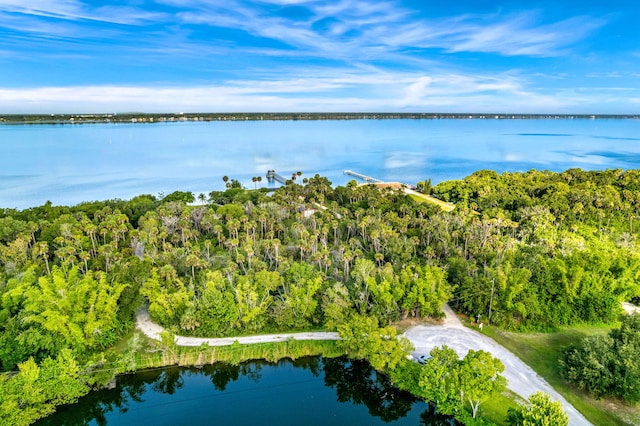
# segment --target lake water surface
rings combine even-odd
[[[93,392],[78,402],[41,421],[37,425],[256,425],[367,425],[390,424],[394,425],[451,424],[445,417],[433,415],[432,407],[390,386],[385,378],[377,375],[367,362],[350,361],[345,358],[323,359],[316,357],[307,357],[295,361],[283,360],[276,364],[261,362],[248,362],[237,366],[218,364],[200,369],[170,368],[146,371],[133,375],[121,376],[115,389]]]
[[[23,208],[40,205],[49,200],[56,204],[74,204],[84,201],[118,198],[127,199],[143,193],[167,194],[176,190],[191,191],[197,194],[223,189],[222,175],[237,179],[248,187],[253,187],[252,176],[264,176],[270,168],[286,177],[298,170],[308,177],[318,173],[329,178],[335,184],[345,184],[351,177],[343,175],[343,170],[349,169],[385,180],[411,183],[430,178],[434,184],[446,180],[462,178],[479,169],[492,169],[499,172],[535,169],[559,171],[574,167],[593,170],[611,168],[631,169],[640,167],[640,120],[624,119],[567,120],[507,120],[479,119],[401,120],[185,122],[146,124],[20,125],[0,125],[0,207]]]

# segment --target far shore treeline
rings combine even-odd
[[[426,190],[442,200],[456,204],[450,212],[394,189],[365,185],[332,186],[326,178],[316,175],[301,185],[292,182],[269,194],[265,189],[248,190],[232,179],[229,189],[201,195],[178,191],[163,197],[141,195],[131,199],[87,202],[72,206],[45,205],[24,210],[0,209],[0,367],[4,372],[20,370],[20,375],[0,375],[0,420],[21,413],[23,420],[40,418],[59,404],[73,401],[98,383],[87,378],[95,368],[117,362],[128,353],[109,351],[133,328],[135,311],[146,305],[153,320],[177,334],[212,337],[284,331],[319,330],[368,330],[408,318],[441,318],[441,306],[447,301],[457,312],[509,330],[550,330],[570,324],[612,323],[620,317],[622,301],[637,301],[640,296],[640,250],[640,170],[587,171],[571,169],[561,173],[532,170],[521,174],[479,171],[462,180],[444,182]],[[390,370],[389,356],[380,359],[381,366]]]
[[[263,120],[267,121],[296,120],[372,120],[395,119],[495,119],[503,120],[514,119],[546,119],[640,119],[640,114],[534,114],[512,113],[430,113],[408,112],[403,113],[381,112],[308,113],[304,112],[242,113],[206,113],[182,112],[152,113],[120,112],[122,113],[46,114],[8,114],[0,115],[0,124],[80,124],[103,123],[155,123],[193,121],[250,121]]]

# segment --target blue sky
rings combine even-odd
[[[125,0],[108,1],[58,0],[0,0],[0,113],[207,112],[268,111],[347,111],[585,113],[640,113],[640,8],[635,1],[496,1],[362,0],[313,1],[297,0]]]

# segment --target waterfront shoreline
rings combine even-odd
[[[286,121],[347,120],[404,120],[408,119],[417,120],[467,120],[471,119],[490,120],[560,120],[631,119],[635,120],[640,119],[640,114],[538,114],[504,113],[399,113],[388,112],[384,113],[368,112],[358,113],[240,113],[110,113],[106,114],[96,113],[84,114],[80,113],[68,114],[0,114],[0,125],[22,124],[26,125],[37,124],[78,124],[129,123],[150,124],[171,122],[226,121]]]

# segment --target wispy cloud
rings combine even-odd
[[[0,0],[0,11],[9,12],[13,14],[20,14],[26,16],[32,16],[74,21],[82,20],[99,21],[118,24],[137,25],[155,21],[165,16],[164,14],[156,12],[151,12],[138,8],[130,6],[110,6],[92,7],[91,3],[82,2],[77,0],[29,0],[28,2],[20,0]]]
[[[551,56],[561,55],[571,46],[588,36],[607,22],[601,18],[580,16],[543,24],[542,13],[535,11],[523,11],[508,15],[475,15],[469,14],[436,19],[423,16],[394,2],[367,2],[359,0],[344,0],[327,5],[323,2],[301,2],[308,12],[306,19],[293,19],[284,14],[266,13],[260,8],[246,6],[252,3],[229,0],[224,6],[209,2],[196,2],[192,11],[180,13],[178,17],[185,23],[241,29],[255,36],[271,39],[301,49],[311,49],[319,55],[336,57],[353,56],[373,56],[377,53],[409,48],[440,49],[451,52],[486,52],[504,55]],[[177,4],[173,0],[167,2]],[[281,4],[286,2],[270,2]]]
[[[27,2],[19,0],[0,0],[0,9],[9,12],[51,17],[60,17],[70,19],[75,19],[79,17],[84,6],[81,2],[74,0],[34,0]]]
[[[571,18],[550,24],[542,25],[535,25],[534,18],[531,14],[523,14],[494,25],[471,27],[467,34],[462,38],[461,43],[453,45],[451,51],[464,51],[495,52],[507,55],[556,56],[566,53],[567,49],[575,43],[585,38],[606,23],[603,19],[599,19],[583,16]]]
[[[194,87],[88,86],[0,90],[0,110],[15,110],[16,104],[28,109],[38,106],[38,112],[121,111],[331,111],[434,111],[469,112],[472,104],[474,112],[560,112],[584,102],[584,95],[567,93],[562,97],[528,90],[517,77],[505,75],[498,77],[450,74],[428,76],[402,73],[394,74],[362,74],[346,70],[342,75],[321,75],[305,78],[294,77],[268,80],[232,80],[220,85],[206,85]]]
[[[292,0],[193,0],[186,3],[180,0],[155,0],[162,8],[114,5],[97,7],[92,3],[78,0],[0,0],[0,26],[38,41],[42,37],[64,41],[75,54],[82,47],[89,53],[95,50],[94,40],[118,44],[121,56],[143,51],[157,56],[207,54],[225,56],[225,49],[235,49],[237,54],[248,54],[276,58],[313,58],[353,65],[385,61],[397,67],[403,66],[418,69],[432,65],[436,56],[439,60],[461,52],[479,52],[510,56],[555,56],[566,53],[569,48],[588,36],[605,23],[602,19],[585,16],[544,23],[542,13],[527,11],[504,15],[499,14],[487,15],[470,14],[435,18],[421,11],[404,6],[396,1],[341,0],[332,2]],[[245,38],[231,38],[223,29],[246,34]],[[94,22],[105,24],[97,27]]]
[[[520,85],[513,77],[505,76],[480,76],[460,75],[452,74],[454,75],[425,76],[417,78],[415,82],[407,87],[405,99],[407,103],[416,103],[430,97],[445,96],[454,96],[462,94],[511,93],[523,93]]]

